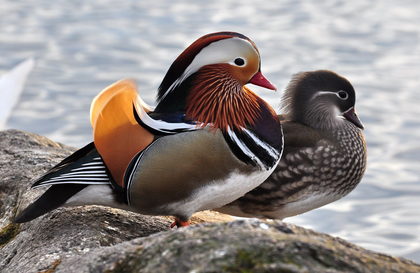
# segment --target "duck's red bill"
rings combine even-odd
[[[276,91],[277,90],[276,86],[266,79],[260,71],[258,71],[249,81],[248,83],[251,83],[256,85],[259,86]]]

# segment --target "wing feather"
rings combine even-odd
[[[149,145],[154,140],[154,135],[137,123],[133,113],[133,104],[145,104],[138,95],[136,83],[133,80],[125,79],[117,82],[106,88],[93,100],[91,108],[91,121],[93,128],[93,136],[95,145],[99,153],[102,157],[115,182],[122,187],[123,185],[125,171],[130,162],[135,155]]]

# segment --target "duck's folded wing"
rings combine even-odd
[[[126,168],[134,156],[150,144],[154,140],[154,135],[148,130],[138,124],[133,113],[133,104],[137,104],[141,105],[141,101],[137,93],[137,86],[133,80],[122,80],[115,83],[102,91],[94,100],[91,107],[91,119],[93,130],[94,143],[100,155],[101,155],[113,178],[118,185],[122,186]]]
[[[35,188],[43,186],[61,184],[112,184],[107,174],[106,167],[95,147],[94,143],[92,142],[77,151],[65,159],[43,175],[34,181],[32,188]]]

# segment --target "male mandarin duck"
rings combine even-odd
[[[282,98],[282,108],[285,114],[278,116],[282,124],[284,139],[284,151],[280,162],[274,171],[266,181],[256,188],[237,200],[216,210],[220,212],[243,217],[250,217],[276,219],[282,219],[309,211],[337,200],[349,194],[360,182],[364,174],[366,167],[367,153],[365,140],[361,131],[364,127],[355,111],[355,104],[356,96],[353,87],[349,81],[333,72],[325,70],[302,72],[294,75]]]
[[[136,84],[131,80],[122,80],[106,88],[93,100],[91,108],[91,119],[94,141],[71,155],[35,181],[32,187],[52,185],[44,194],[16,217],[15,222],[28,222],[60,206],[103,205],[151,215],[175,215],[174,225],[186,227],[193,212],[220,207],[233,201],[259,185],[269,176],[279,162],[283,147],[282,129],[277,116],[269,105],[244,85],[250,83],[273,90],[277,90],[260,72],[260,55],[254,43],[244,35],[232,32],[220,32],[203,36],[188,47],[172,64],[158,89],[157,104],[155,110],[144,103],[138,95]]]

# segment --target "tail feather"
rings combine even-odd
[[[90,185],[109,185],[105,187],[112,193],[111,185],[117,189],[117,193],[121,192],[121,188],[113,182],[112,177],[108,175],[108,171],[101,157],[95,147],[94,143],[92,142],[74,153],[65,159],[35,181],[31,188],[51,185],[51,187],[39,198],[16,216],[13,222],[21,223],[30,221],[46,213],[66,204],[66,202]],[[86,200],[89,202],[89,196]]]
[[[30,221],[40,216],[61,206],[70,198],[89,185],[82,184],[58,184],[51,187],[39,198],[16,216],[14,220],[15,223],[22,223]]]
[[[112,184],[112,180],[108,174],[107,169],[93,142],[92,142],[66,158],[46,173],[34,181],[32,188],[35,188],[48,185],[63,184]]]

